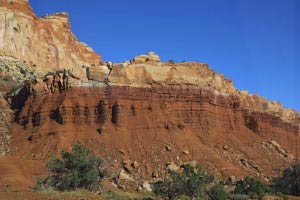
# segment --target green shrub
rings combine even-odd
[[[235,200],[246,200],[250,199],[249,196],[248,196],[244,194],[237,194],[235,195],[234,195],[232,199]]]
[[[185,195],[181,195],[177,200],[191,200],[191,198],[190,197]]]
[[[175,61],[171,59],[172,60],[168,60],[167,63],[170,64],[175,64]]]
[[[90,191],[95,191],[99,189],[100,185],[105,173],[105,170],[100,169],[101,160],[93,154],[87,149],[78,143],[73,145],[72,152],[62,151],[61,155],[62,159],[53,156],[47,164],[47,168],[52,174],[45,180],[45,184],[56,189],[61,190],[75,190],[79,188],[86,189]]]
[[[266,193],[270,190],[268,186],[262,183],[258,180],[254,178],[248,177],[247,177],[243,180],[241,180],[237,181],[236,187],[234,193],[237,194],[255,195],[259,196],[260,197]]]
[[[136,194],[126,193],[116,192],[118,191],[107,190],[104,194],[104,196],[103,194],[105,200],[139,200],[142,198],[139,198]]]
[[[227,198],[227,194],[225,190],[224,185],[220,183],[216,184],[209,190],[209,199],[214,200],[226,200]]]
[[[191,198],[197,198],[195,199],[203,198],[205,193],[204,194],[207,184],[213,182],[213,177],[209,175],[202,169],[200,165],[194,167],[190,165],[186,165],[181,173],[173,171],[170,172],[170,177],[163,181],[159,181],[154,183],[154,193],[158,196],[168,199],[175,199],[183,195],[185,195]]]
[[[284,194],[292,195],[296,195],[296,196],[300,195],[300,164],[298,163],[294,163],[288,168],[284,170],[282,177],[274,179],[273,181],[274,187],[275,190],[279,191]]]

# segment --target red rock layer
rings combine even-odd
[[[299,127],[266,113],[252,112],[243,109],[239,100],[236,96],[217,96],[211,91],[192,86],[159,86],[150,88],[116,87],[72,88],[67,91],[57,92],[53,94],[29,96],[17,118],[17,122],[13,128],[13,135],[14,141],[12,149],[14,155],[30,158],[45,160],[50,152],[57,152],[64,148],[68,148],[76,141],[80,141],[98,154],[103,155],[113,167],[121,166],[122,161],[126,160],[137,161],[139,165],[134,174],[144,177],[150,177],[154,174],[163,174],[167,162],[174,162],[179,165],[186,161],[197,160],[209,171],[218,176],[226,177],[232,175],[240,176],[249,175],[254,175],[267,180],[269,176],[276,175],[292,161],[294,157],[298,157],[300,150],[298,133]],[[281,145],[280,149],[271,144],[271,139],[276,141]]]

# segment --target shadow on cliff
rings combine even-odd
[[[23,106],[24,108],[25,103],[30,95],[31,95],[29,87],[25,85],[25,86],[21,88],[19,92],[14,95],[10,96],[10,105],[11,109],[15,111],[14,120],[15,122],[19,122],[20,117],[20,113],[21,113]]]

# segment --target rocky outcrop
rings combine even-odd
[[[110,70],[109,69],[106,65],[102,65],[98,66],[92,66],[88,68],[87,69],[86,74],[87,72],[87,78],[90,80],[98,81],[103,82],[108,78]]]
[[[72,34],[67,13],[59,13],[51,15],[48,15],[42,18],[37,17],[32,10],[27,0],[14,0],[10,1],[6,0],[0,0],[1,5],[0,8],[0,58],[11,59],[15,59],[26,62],[33,67],[37,68],[41,72],[47,73],[46,72],[55,70],[61,68],[69,69],[79,76],[84,73],[84,69],[81,69],[82,65],[89,65],[93,64],[98,65],[101,61],[101,57],[85,44],[78,41],[74,34]]]
[[[25,64],[19,62],[8,60],[0,60],[0,154],[4,155],[10,152],[10,148],[9,148],[11,140],[11,124],[13,121],[13,112],[12,108],[15,107],[11,104],[12,102],[12,97],[18,93],[23,88],[26,81],[35,80],[38,76],[36,71],[35,71]],[[22,102],[23,97],[18,99],[19,102]],[[14,108],[22,108],[22,106]]]
[[[155,62],[160,62],[160,57],[154,52],[150,52],[146,55],[143,55],[137,56],[134,58],[132,62],[137,64],[139,63],[152,62],[150,61]]]
[[[112,86],[125,86],[145,88],[151,88],[155,85],[170,86],[189,86],[212,90],[215,96],[219,96],[220,95],[225,97],[234,96],[239,100],[239,105],[235,105],[242,107],[249,112],[267,113],[279,118],[287,122],[290,122],[294,124],[299,124],[300,122],[299,113],[292,109],[287,109],[283,107],[281,103],[274,101],[270,101],[265,98],[252,94],[250,94],[246,91],[241,91],[234,87],[232,80],[225,78],[223,74],[219,74],[210,69],[208,65],[204,63],[190,62],[184,62],[180,63],[152,61],[148,58],[148,55],[154,55],[151,52],[147,55],[143,55],[135,57],[130,64],[126,63],[120,64],[113,64],[112,69],[110,71],[106,65],[90,67],[88,70],[88,77],[92,80],[96,80],[100,82],[105,82]]]

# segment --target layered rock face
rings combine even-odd
[[[18,124],[14,125],[13,137],[12,154],[35,159],[45,159],[50,151],[55,153],[64,148],[68,148],[73,142],[80,141],[100,155],[107,158],[111,166],[118,168],[123,166],[124,161],[138,162],[140,167],[129,169],[137,179],[141,177],[148,178],[155,176],[162,177],[166,169],[166,163],[173,163],[179,166],[184,163],[195,160],[201,163],[205,169],[219,177],[226,177],[233,175],[240,177],[247,175],[256,176],[267,181],[272,176],[276,175],[297,158],[300,151],[299,127],[268,113],[252,112],[242,107],[241,100],[235,95],[216,95],[214,91],[200,87],[185,85],[169,86],[153,85],[151,88],[143,88],[123,86],[91,87],[75,87],[61,93],[57,92],[52,94],[34,96],[30,96],[18,117]],[[273,141],[279,142],[279,147],[273,145]]]
[[[175,63],[171,62],[160,62],[158,56],[151,53],[149,54],[135,57],[130,63],[118,63],[114,64],[111,71],[107,70],[107,66],[99,66],[93,67],[90,73],[94,80],[101,82],[107,81],[110,85],[117,86],[125,86],[146,88],[150,88],[157,84],[164,86],[181,86],[179,85],[197,87],[213,91],[214,95],[221,95],[227,97],[233,95],[240,100],[240,106],[247,110],[268,113],[280,118],[287,122],[296,123],[300,123],[299,118],[299,113],[292,109],[287,109],[282,106],[281,103],[274,101],[269,101],[265,98],[253,94],[249,94],[247,91],[239,90],[235,88],[231,79],[226,79],[223,74],[219,74],[210,69],[208,65],[204,63],[190,62]],[[157,59],[152,60],[151,56],[155,57]]]
[[[48,15],[42,18],[37,17],[32,10],[27,0],[0,0],[0,58],[15,59],[26,62],[30,65],[37,68],[42,72],[46,72],[61,68],[71,69],[79,75],[83,72],[81,68],[84,65],[98,65],[101,61],[101,57],[85,44],[78,41],[74,34],[73,35],[70,29],[70,25],[67,13],[59,13],[52,15]]]
[[[91,67],[87,69],[88,76],[93,79],[85,82],[79,81],[71,88],[54,92],[45,92],[38,82],[29,86],[28,98],[23,104],[16,117],[16,123],[13,127],[13,136],[15,140],[12,146],[12,154],[44,160],[50,151],[55,153],[79,140],[100,155],[108,159],[111,165],[117,169],[123,166],[126,170],[135,175],[135,179],[163,177],[167,169],[166,164],[170,163],[177,166],[195,160],[203,165],[205,169],[219,177],[252,175],[267,181],[299,157],[300,148],[299,143],[299,114],[293,110],[283,108],[280,103],[269,101],[264,98],[236,89],[231,80],[211,70],[207,64],[191,62],[177,63],[149,59],[147,54],[140,59],[136,57],[130,62],[109,64]],[[130,167],[130,162],[140,163],[138,168]]]
[[[299,131],[300,118],[298,113],[291,109],[285,109],[281,104],[235,88],[232,81],[213,71],[206,63],[188,62],[177,63],[171,62],[161,62],[159,56],[153,52],[139,56],[123,63],[102,62],[100,56],[83,44],[78,42],[70,30],[67,14],[63,13],[37,18],[26,0],[18,0],[12,1],[0,0],[0,57],[0,91],[1,126],[0,143],[0,151],[23,159],[38,160],[44,163],[50,152],[58,154],[63,148],[69,148],[74,142],[79,141],[104,158],[115,169],[123,168],[136,179],[147,178],[161,178],[168,168],[175,168],[187,162],[200,162],[204,168],[218,177],[223,178],[233,175],[240,177],[247,175],[256,176],[267,181],[299,157],[300,148]]]

